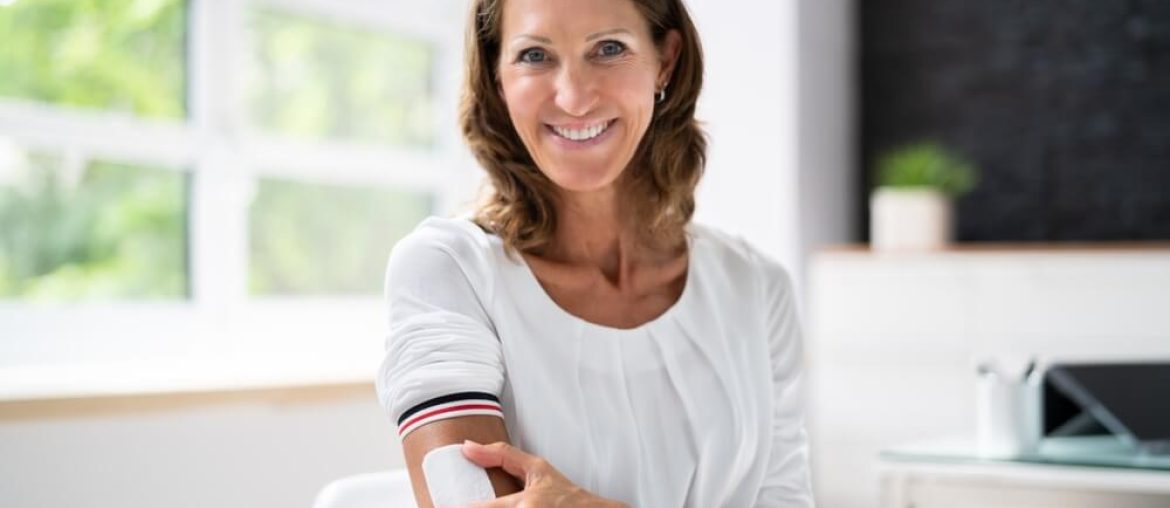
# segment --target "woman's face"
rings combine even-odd
[[[644,20],[631,0],[505,0],[502,16],[501,51],[498,72],[500,90],[515,128],[540,170],[562,189],[577,192],[595,191],[610,187],[630,161],[653,116],[655,93],[667,79],[678,51],[679,35],[672,31],[661,53],[654,43]]]

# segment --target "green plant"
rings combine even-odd
[[[977,170],[971,162],[933,142],[919,142],[895,149],[888,152],[880,158],[877,168],[876,182],[879,187],[910,188],[933,188],[951,196],[959,196],[971,190],[977,182]]]

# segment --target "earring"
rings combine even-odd
[[[660,104],[664,102],[666,97],[666,91],[665,86],[656,92],[655,103]]]

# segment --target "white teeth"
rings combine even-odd
[[[559,135],[568,139],[576,141],[581,141],[591,139],[597,136],[606,130],[612,122],[607,122],[579,130],[569,129],[553,126],[552,129]]]

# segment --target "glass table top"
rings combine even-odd
[[[1005,458],[994,458],[984,457],[979,454],[973,438],[948,438],[916,442],[885,448],[880,453],[882,459],[942,462],[1041,464],[1069,466],[1086,466],[1170,471],[1170,454],[1152,454],[1135,448],[1114,436],[1078,436],[1074,437],[1057,437],[1044,439],[1036,452]]]

